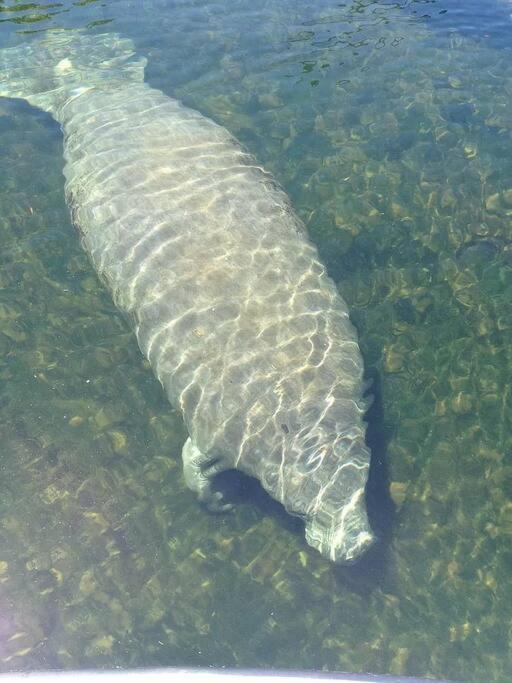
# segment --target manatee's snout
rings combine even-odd
[[[350,564],[357,560],[372,544],[374,540],[374,535],[370,528],[364,503],[364,490],[356,492],[348,502],[333,513],[321,509],[314,512],[306,521],[305,534],[307,543],[319,551],[323,556],[339,564]]]

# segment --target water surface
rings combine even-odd
[[[128,35],[148,58],[147,81],[224,125],[244,143],[284,186],[350,307],[376,398],[368,423],[374,458],[368,505],[382,541],[357,567],[334,568],[305,545],[301,528],[248,481],[238,482],[236,512],[222,516],[208,515],[185,487],[179,457],[186,433],[81,250],[63,199],[62,136],[51,118],[19,101],[0,100],[0,437],[0,669],[181,665],[338,669],[506,682],[512,676],[512,458],[510,369],[512,364],[512,108],[512,5],[507,2],[306,2],[302,0],[158,2],[0,2],[0,47],[32,40],[47,29],[79,27]]]

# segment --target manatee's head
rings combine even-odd
[[[369,547],[375,540],[368,521],[364,497],[364,486],[355,490],[346,501],[335,506],[330,505],[328,501],[321,501],[319,506],[306,516],[305,533],[307,543],[316,549],[324,556],[330,560],[340,564],[350,564],[357,560]]]
[[[366,424],[363,419],[365,407],[354,400],[333,398],[323,404],[305,401],[301,405],[301,428],[297,435],[284,441],[285,448],[280,452],[277,448],[260,480],[265,488],[273,497],[281,502],[290,514],[300,517],[305,523],[305,535],[307,543],[331,561],[341,564],[354,563],[375,540],[367,517],[365,492],[370,466],[371,454],[365,440]],[[316,419],[314,426],[308,428],[307,424]],[[274,465],[279,461],[279,469]]]

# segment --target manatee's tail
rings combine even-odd
[[[121,81],[144,81],[145,58],[136,57],[133,42],[114,33],[92,35],[80,30],[63,30],[47,33],[43,39],[15,47],[0,49],[0,96],[25,99],[33,105],[55,115],[61,105],[69,98],[89,88],[104,85],[112,86]]]

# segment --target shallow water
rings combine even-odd
[[[334,568],[306,546],[300,527],[249,481],[234,482],[240,503],[233,514],[209,516],[185,487],[179,458],[186,433],[80,248],[63,197],[61,136],[52,119],[20,101],[0,100],[0,436],[0,670],[176,664],[332,669],[446,677],[471,681],[509,681],[512,674],[512,459],[510,368],[512,364],[512,117],[511,4],[496,2],[308,3],[298,0],[258,2],[81,2],[0,4],[0,47],[16,44],[47,28],[76,26],[128,35],[148,58],[147,81],[228,127],[284,185],[351,309],[376,399],[369,416],[369,441],[374,451],[368,503],[381,542],[357,567]]]

